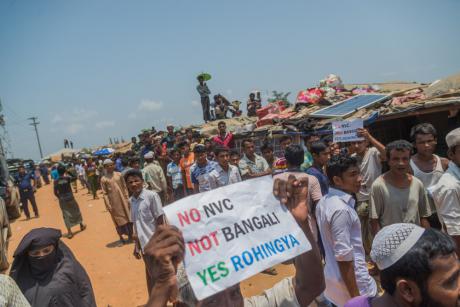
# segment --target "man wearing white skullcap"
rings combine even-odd
[[[460,302],[460,285],[459,281],[460,267],[455,251],[455,244],[450,237],[434,229],[425,229],[414,224],[402,223],[396,223],[382,228],[375,237],[372,246],[371,257],[380,270],[380,279],[384,294],[379,297],[372,298],[361,296],[350,300],[344,307],[376,307],[380,306],[391,307],[407,306],[422,307],[458,307]]]
[[[459,247],[460,245],[460,127],[449,132],[446,137],[446,143],[448,147],[448,157],[450,160],[447,171],[442,175],[437,184],[430,188],[429,189],[434,200],[443,228],[454,240]],[[457,255],[460,255],[459,249],[457,249]]]
[[[107,159],[103,162],[105,170],[104,174],[100,181],[104,202],[107,209],[111,216],[121,243],[127,243],[123,237],[124,234],[128,237],[128,241],[132,241],[133,231],[133,225],[130,213],[128,195],[126,184],[121,174],[115,170],[115,164],[111,159]]]

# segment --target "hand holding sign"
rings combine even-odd
[[[294,175],[290,175],[286,181],[279,179],[275,179],[274,184],[273,193],[275,197],[279,199],[281,203],[287,206],[293,216],[299,224],[304,223],[308,216],[307,194],[308,196],[308,178],[305,177],[299,180],[298,181]]]
[[[145,254],[152,257],[154,262],[152,266],[154,271],[154,275],[158,284],[157,290],[161,289],[166,299],[173,302],[176,300],[178,290],[176,276],[178,264],[183,261],[185,250],[185,245],[183,237],[180,231],[176,227],[168,225],[160,225],[157,229],[145,248]],[[156,297],[159,295],[152,295],[152,297]]]
[[[358,135],[358,130],[363,128],[363,119],[355,119],[351,121],[342,121],[332,122],[333,136],[333,143],[346,142],[361,141],[363,140],[363,136]]]
[[[230,287],[271,265],[296,257],[295,264],[296,268],[295,285],[292,290],[301,306],[308,306],[325,288],[321,260],[317,246],[311,246],[308,240],[314,240],[308,223],[302,223],[308,211],[306,206],[307,180],[297,180],[292,176],[287,180],[277,180],[274,185],[270,177],[265,177],[247,181],[243,185],[236,184],[217,190],[201,194],[201,196],[207,194],[218,198],[232,194],[235,190],[242,194],[240,198],[232,198],[232,203],[214,203],[213,210],[223,213],[217,219],[213,215],[212,224],[205,225],[213,234],[216,226],[223,226],[234,220],[248,222],[246,218],[255,212],[262,215],[267,210],[276,213],[270,218],[261,217],[268,223],[274,222],[268,229],[260,229],[264,232],[256,231],[233,240],[228,245],[221,232],[208,237],[204,246],[219,243],[218,248],[203,250],[192,257],[188,241],[196,237],[200,237],[203,232],[198,225],[207,214],[201,209],[201,217],[195,213],[189,216],[190,220],[183,233],[179,232],[172,226],[161,226],[147,245],[148,254],[154,256],[156,268],[162,277],[157,280],[147,307],[163,307],[172,296],[177,283],[175,273],[174,259],[179,260],[185,251],[184,264],[190,284],[199,300],[212,295],[212,301],[219,301],[230,295],[242,303],[243,299],[238,286]],[[175,213],[200,208],[199,202],[179,203],[180,207],[168,213]],[[235,271],[228,257],[232,255],[238,255],[238,259],[245,268]],[[290,209],[295,218],[301,226],[301,230],[286,209],[273,196],[271,192],[266,193],[270,188]],[[198,275],[212,276],[206,286]],[[239,202],[246,200],[243,204],[243,210],[238,210]],[[251,203],[247,203],[248,194],[252,194]],[[248,264],[247,257],[252,257],[253,264]],[[224,190],[232,187],[229,194]],[[218,261],[218,265],[208,265]],[[235,219],[233,211],[237,211]],[[253,201],[263,201],[257,204]],[[267,198],[260,198],[263,194]],[[210,206],[207,212],[212,211]]]
[[[356,132],[357,132],[357,136],[361,138],[363,138],[367,140],[371,139],[370,138],[370,135],[367,129],[363,128],[358,128]]]
[[[308,213],[306,205],[307,186],[305,181],[298,181],[292,178],[287,182],[278,181],[275,190],[292,210],[295,220],[288,210],[273,196],[273,179],[267,176],[234,184],[188,197],[168,206],[164,210],[169,222],[181,229],[185,243],[185,253],[184,266],[191,285],[198,299],[203,299],[221,291],[267,268],[297,256],[311,249],[311,245],[302,230],[296,222],[303,225]]]

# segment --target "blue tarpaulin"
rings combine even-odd
[[[94,152],[93,151],[93,155],[100,156],[105,155],[109,155],[113,153],[115,151],[111,148],[104,148],[99,150],[98,150]]]

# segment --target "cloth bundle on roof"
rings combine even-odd
[[[460,90],[460,73],[456,74],[448,77],[435,82],[432,84],[427,88],[426,88],[424,92],[427,98],[430,98],[446,94]]]
[[[309,104],[315,104],[319,102],[322,98],[325,92],[318,88],[310,88],[299,92],[296,99],[296,104],[308,103]]]
[[[269,125],[273,124],[276,120],[281,120],[286,119],[295,114],[295,112],[288,112],[290,113],[278,114],[268,114],[257,122],[257,127],[260,127],[265,125]]]

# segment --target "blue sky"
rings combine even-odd
[[[399,80],[428,82],[460,71],[460,1],[426,1],[422,0],[404,1],[272,1],[268,0],[198,1],[102,1],[67,0],[45,1],[0,0],[0,97],[4,106],[11,149],[15,157],[39,158],[35,135],[26,118],[36,115],[40,120],[39,130],[45,155],[61,148],[65,137],[71,139],[78,148],[107,143],[110,136],[129,138],[143,128],[154,126],[162,128],[168,123],[189,124],[202,121],[195,75],[203,71],[210,72],[213,78],[208,84],[213,94],[220,92],[229,98],[244,101],[251,90],[258,89],[264,94],[272,90],[295,92],[314,85],[329,73],[339,74],[345,83]]]

